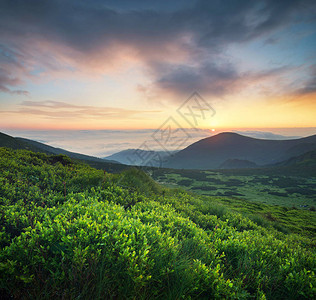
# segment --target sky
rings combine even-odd
[[[307,0],[265,1],[194,1],[178,0],[172,1],[142,0],[137,1],[77,0],[0,0],[0,131],[7,132],[64,130],[133,130],[177,128],[197,128],[210,131],[266,129],[271,128],[294,128],[288,135],[296,135],[295,128],[310,128],[298,135],[308,135],[316,125],[316,2]]]

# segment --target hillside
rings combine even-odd
[[[219,166],[219,169],[237,169],[250,168],[254,168],[259,167],[254,163],[246,160],[236,159],[228,159]]]
[[[176,153],[169,160],[164,166],[169,168],[188,169],[214,169],[219,168],[225,161],[235,159],[248,161],[259,166],[263,166],[269,164],[274,164],[302,154],[309,151],[316,149],[316,135],[304,138],[287,140],[267,140],[252,138],[233,133],[220,133],[220,134],[207,138],[201,140]]]
[[[13,149],[24,149],[47,154],[51,154],[60,155],[58,154],[66,155],[70,157],[81,161],[87,163],[93,167],[100,169],[105,169],[112,172],[117,172],[123,170],[127,168],[127,166],[123,165],[116,161],[103,159],[95,157],[77,153],[71,152],[60,148],[56,148],[39,142],[23,138],[13,137],[6,134],[0,132],[0,147],[7,147]]]
[[[139,169],[133,169],[114,175],[90,167],[61,155],[48,155],[28,151],[0,148],[0,272],[0,295],[2,299],[205,299],[310,299],[314,298],[316,255],[313,240],[294,234],[286,234],[259,220],[253,221],[218,204],[215,197],[203,197],[178,190],[172,190],[161,187]],[[294,211],[298,213],[310,214],[310,222],[315,223],[313,212]]]
[[[118,163],[117,161],[104,159],[92,156],[82,154],[68,151],[63,149],[54,147],[35,141],[29,139],[21,138],[14,138],[18,141],[26,144],[30,147],[32,146],[37,149],[44,153],[53,154],[57,154],[55,155],[61,154],[66,155],[72,158],[82,160],[88,161],[109,162],[114,163]]]
[[[47,154],[51,153],[48,151],[43,149],[42,151],[36,146],[27,142],[22,139],[18,139],[8,135],[0,132],[0,147],[7,147],[13,149],[21,149],[30,150],[36,152],[42,152]]]
[[[271,166],[275,167],[286,166],[284,167],[293,166],[303,166],[316,167],[316,150],[312,151],[310,151],[305,153],[301,155],[292,157],[289,159],[273,165]]]

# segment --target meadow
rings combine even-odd
[[[246,174],[244,170],[219,170],[211,171],[189,170],[161,169],[153,169],[151,173],[154,179],[163,184],[170,187],[175,186],[179,186],[191,191],[204,195],[217,196],[225,196],[234,197],[271,205],[279,205],[289,207],[296,207],[302,209],[310,209],[316,206],[316,177],[312,176],[294,176],[283,174],[272,174],[270,169],[262,169],[261,172],[256,174],[256,170],[249,170]]]
[[[316,205],[316,177],[304,174],[300,174],[300,176],[288,175],[280,169],[269,169],[247,170],[216,170],[212,171],[192,170],[158,169],[155,168],[146,170],[157,182],[169,188],[180,187],[191,193],[202,195],[206,196],[206,200],[220,204],[224,207],[244,215],[254,220],[269,223],[285,232],[294,232],[314,238],[316,231],[315,207]]]
[[[22,150],[0,149],[0,299],[17,299],[311,299],[315,297],[315,273],[316,260],[314,228],[306,228],[303,218],[315,227],[315,211],[278,206],[279,211],[285,215],[284,224],[277,225],[273,210],[269,212],[271,205],[223,196],[212,196],[189,192],[181,188],[171,188],[160,185],[140,169],[133,168],[113,175],[104,170],[97,170],[85,164],[74,161],[63,155],[49,155]],[[246,205],[264,207],[263,215],[250,214],[251,209]],[[293,230],[288,213],[303,221],[297,224],[298,230]],[[188,180],[181,175],[175,181]]]

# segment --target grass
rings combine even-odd
[[[179,186],[189,191],[193,191],[199,194],[213,196],[230,196],[270,205],[278,205],[290,207],[294,206],[298,208],[307,210],[316,205],[316,177],[298,177],[282,175],[272,175],[269,170],[265,176],[262,170],[260,175],[256,174],[252,175],[248,174],[237,175],[235,170],[233,174],[229,174],[227,170],[221,171],[200,171],[196,170],[189,174],[188,170],[180,170],[164,169],[153,171],[152,177],[160,183],[166,186],[171,187]]]
[[[151,173],[152,177],[161,184],[170,188],[179,187],[195,194],[201,195],[205,202],[209,202],[213,206],[213,210],[217,210],[217,214],[226,209],[243,214],[248,217],[259,225],[272,227],[284,233],[297,233],[310,238],[315,238],[316,232],[316,217],[314,209],[316,202],[316,177],[288,176],[284,174],[271,174],[270,170],[266,171],[265,175],[261,169],[259,174],[250,175],[249,171],[240,170],[240,174],[235,170],[214,171],[184,170],[162,169],[154,169]]]

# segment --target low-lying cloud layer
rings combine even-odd
[[[47,131],[36,131],[24,130],[20,131],[16,130],[10,131],[6,131],[9,135],[27,138],[53,146],[65,149],[71,151],[100,157],[104,157],[123,150],[141,148],[147,150],[154,150],[165,151],[153,138],[153,134],[155,134],[157,130],[149,129],[145,129],[143,130],[79,130]],[[183,145],[184,147],[203,138],[210,136],[212,133],[208,130],[199,130],[187,128],[185,130],[189,137]],[[182,137],[181,133],[174,129],[173,134],[174,138],[181,138]],[[178,144],[174,144],[172,150],[178,150]]]
[[[54,131],[8,130],[6,133],[13,136],[26,138],[71,151],[99,157],[104,157],[123,150],[130,149],[137,149],[165,151],[152,137],[157,131],[149,128],[142,130],[72,130]],[[274,132],[256,131],[246,131],[240,130],[235,132],[247,136],[255,138],[280,140],[297,138],[314,134],[316,128],[308,128],[304,130],[283,129],[269,129]],[[193,143],[199,140],[220,133],[207,130],[184,128],[189,137],[180,148],[178,144],[174,144],[170,150],[180,150]],[[181,132],[175,130],[172,134],[181,139]]]

